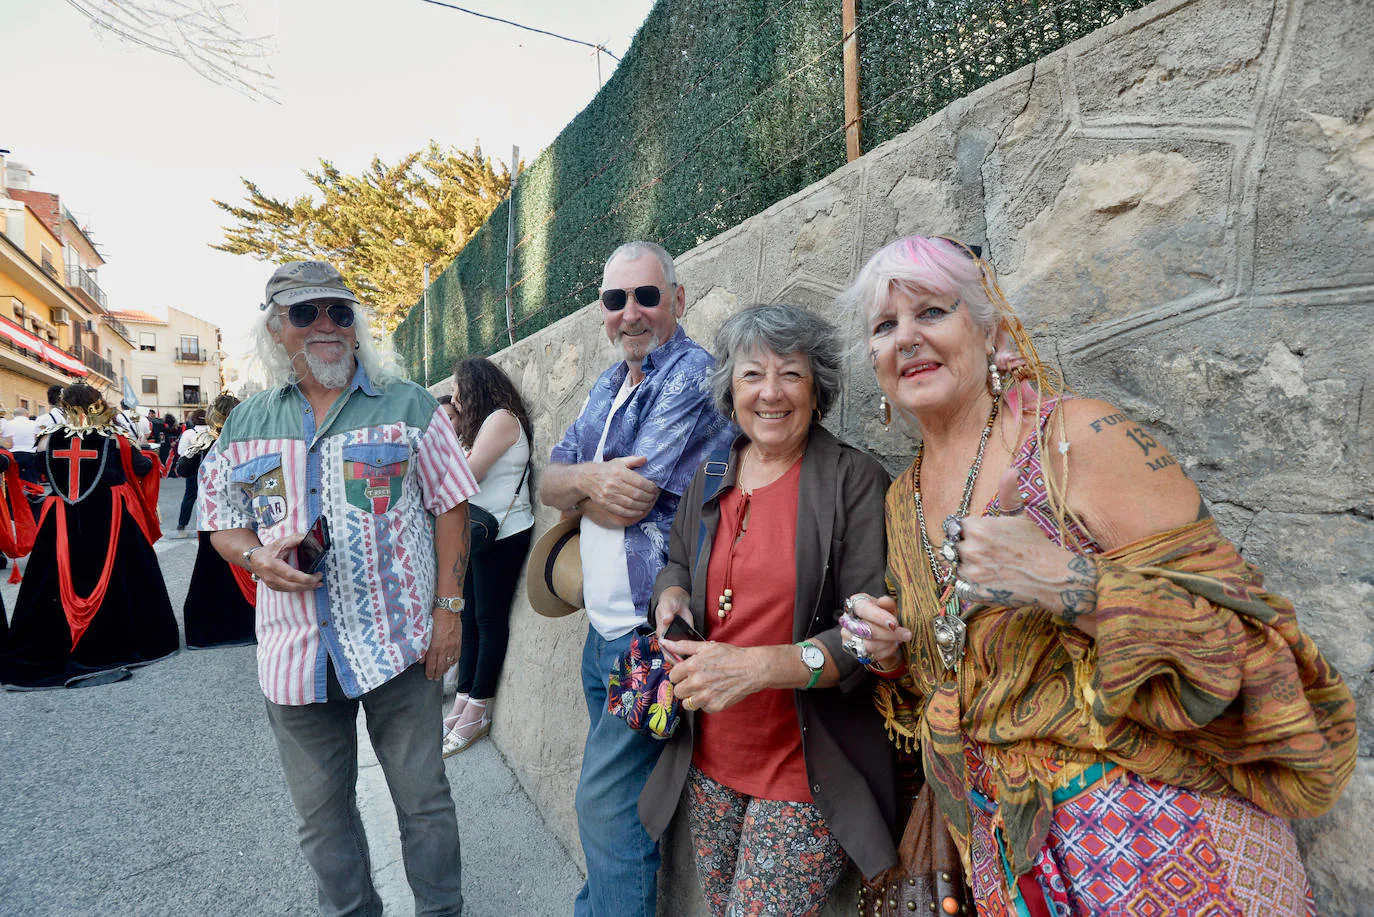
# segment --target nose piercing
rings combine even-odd
[[[917,346],[913,344],[911,347],[907,348],[903,347],[899,347],[899,356],[906,358],[912,357],[916,354]]]

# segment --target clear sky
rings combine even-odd
[[[0,55],[6,70],[0,89],[0,146],[35,172],[32,188],[57,193],[79,220],[87,221],[108,263],[99,274],[112,308],[163,313],[169,305],[209,319],[223,328],[226,350],[239,354],[271,268],[250,258],[211,250],[228,218],[210,200],[239,201],[244,175],[274,197],[288,197],[309,190],[300,172],[324,156],[349,173],[364,169],[375,153],[390,163],[430,141],[467,148],[479,140],[487,154],[507,162],[513,142],[528,162],[591,100],[598,88],[596,63],[589,49],[413,0],[239,0],[252,31],[274,35],[275,54],[269,59],[280,104],[253,100],[203,78],[184,63],[97,31],[80,12],[60,0],[0,0]],[[592,42],[600,42],[622,57],[653,0],[455,0],[459,5]],[[603,56],[603,78],[615,63]]]

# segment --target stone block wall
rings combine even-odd
[[[872,252],[904,232],[947,233],[986,244],[1007,291],[1048,360],[1058,362],[1074,390],[1115,401],[1167,444],[1202,488],[1227,532],[1296,604],[1302,621],[1360,698],[1361,758],[1353,783],[1333,814],[1297,826],[1321,912],[1328,915],[1374,914],[1374,477],[1374,249],[1374,11],[1367,0],[1160,0],[1150,6],[970,96],[827,178],[679,258],[688,298],[687,331],[708,345],[722,319],[743,304],[788,300],[833,315],[833,300]],[[585,616],[548,621],[531,612],[521,592],[514,611],[511,650],[496,706],[494,738],[557,833],[580,858],[573,801],[586,725],[579,673]],[[497,355],[530,405],[542,458],[577,414],[590,382],[616,359],[593,305]],[[831,425],[837,434],[876,453],[894,472],[910,461],[914,441],[878,422],[876,388],[867,363],[855,361]],[[673,916],[704,913],[683,839],[670,842],[660,909]],[[852,911],[852,885],[826,913]],[[555,519],[541,510],[540,532]]]

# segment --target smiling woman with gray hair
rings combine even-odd
[[[727,320],[715,339],[720,366],[711,379],[718,406],[741,430],[733,445],[708,457],[683,496],[671,532],[668,563],[656,580],[653,603],[665,650],[677,657],[670,676],[684,708],[687,727],[676,731],[640,798],[640,815],[651,837],[662,834],[684,791],[697,866],[712,913],[818,914],[850,858],[870,877],[894,865],[895,778],[892,752],[867,692],[853,690],[869,676],[841,647],[840,604],[853,588],[881,588],[884,574],[883,496],[889,479],[879,463],[835,439],[819,422],[840,393],[841,346],[834,326],[796,306],[777,304],[748,308]]]

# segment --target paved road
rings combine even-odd
[[[254,647],[183,652],[137,672],[128,682],[94,688],[0,695],[0,917],[160,917],[317,915],[312,879],[296,844],[294,821],[256,681]],[[463,838],[464,887],[467,917],[567,915],[582,876],[546,827],[492,743],[484,741],[448,762]],[[411,917],[413,910],[401,863],[393,809],[363,732],[359,803],[368,827],[376,877],[390,917]],[[181,616],[197,541],[164,539],[156,546],[173,605]],[[160,502],[162,518],[172,530],[183,483],[168,480]],[[12,610],[19,586],[0,585],[6,608]]]

